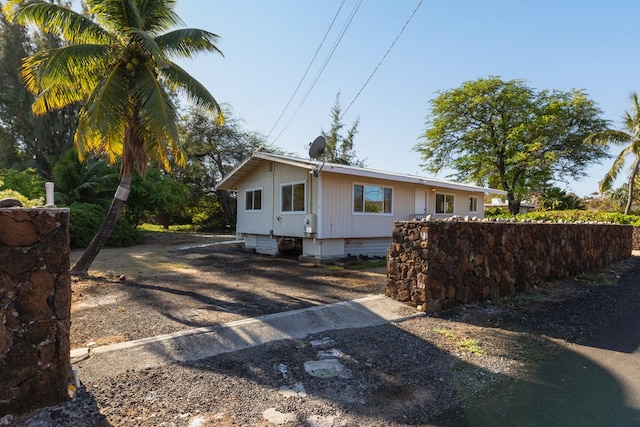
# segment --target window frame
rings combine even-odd
[[[442,193],[436,192],[435,196],[435,200],[434,213],[440,215],[455,215],[455,194],[449,193]],[[444,202],[444,212],[438,212],[438,196],[443,196],[444,198],[443,202]],[[447,212],[447,198],[451,197],[451,212]]]
[[[295,214],[306,213],[306,181],[294,181],[280,184],[280,214]],[[302,210],[293,210],[296,206],[295,193],[295,187],[301,184],[303,189],[302,194],[302,204],[303,202]],[[284,193],[284,189],[287,187],[291,187],[291,210],[285,210],[284,207],[285,200]]]
[[[361,182],[352,182],[351,201],[351,211],[352,215],[371,215],[392,216],[393,214],[394,198],[394,187],[381,184],[369,184]],[[382,205],[382,211],[376,212],[366,211],[365,192],[366,194],[365,187],[375,187],[381,189],[382,199],[381,201]],[[361,187],[361,195],[359,203],[357,203],[356,194],[356,188]],[[388,211],[384,211],[387,207],[387,194],[389,194]],[[361,210],[356,210],[357,205],[361,206]]]
[[[262,212],[263,198],[263,194],[264,192],[262,187],[257,187],[255,188],[251,188],[245,189],[244,193],[245,195],[245,212],[256,212],[254,213]],[[255,207],[255,193],[259,191],[260,193],[260,208],[258,209],[253,208],[254,205]],[[249,193],[253,193],[252,200],[252,208],[248,208],[247,203],[248,200],[247,197]]]
[[[472,213],[477,213],[478,211],[478,206],[479,200],[478,196],[469,196],[469,212]]]

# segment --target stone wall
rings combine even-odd
[[[410,302],[427,311],[436,311],[459,304],[510,296],[544,282],[580,273],[628,258],[631,254],[633,226],[596,224],[481,222],[431,221],[427,222],[398,222],[394,224],[393,239],[388,251],[388,274],[387,295],[405,302]]]
[[[0,414],[16,414],[37,408],[56,404],[68,398],[68,389],[70,370],[70,344],[69,339],[71,294],[69,270],[69,238],[68,233],[69,209],[41,208],[32,209],[8,208],[0,210]]]
[[[632,248],[634,250],[640,250],[640,227],[633,227],[633,231]]]

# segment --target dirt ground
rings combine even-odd
[[[143,244],[127,248],[107,248],[102,250],[89,271],[91,277],[72,280],[72,321],[71,338],[72,348],[92,343],[100,345],[158,335],[195,327],[217,324],[268,314],[358,298],[385,292],[386,267],[374,267],[355,270],[336,265],[326,266],[301,263],[292,258],[266,256],[247,252],[231,236],[184,233],[146,233]],[[80,257],[81,251],[72,251],[71,262]]]

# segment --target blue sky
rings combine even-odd
[[[603,111],[614,127],[619,127],[632,92],[640,90],[638,79],[640,61],[638,53],[640,2],[629,0],[563,0],[472,0],[444,1],[425,0],[376,73],[345,115],[344,121],[348,128],[359,117],[359,132],[354,140],[356,152],[369,168],[428,176],[419,165],[424,162],[413,149],[425,128],[424,121],[436,92],[460,86],[463,82],[493,75],[506,79],[524,79],[532,89],[584,89]],[[218,46],[226,56],[205,55],[180,63],[210,90],[219,102],[231,104],[235,117],[243,120],[246,129],[266,134],[270,132],[298,84],[343,0],[240,0],[223,2],[207,0],[180,0],[175,8],[187,26],[209,30],[221,36]],[[417,5],[419,0],[364,0],[323,72],[304,103],[300,104],[359,0],[345,0],[334,25],[300,89],[268,141],[287,151],[306,158],[308,144],[331,124],[330,110],[339,91],[343,110],[349,105],[381,59]],[[586,179],[559,185],[582,196],[597,191],[597,184],[613,161],[605,160],[602,165],[590,167]]]

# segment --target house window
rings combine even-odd
[[[364,185],[356,184],[353,188],[353,211],[357,213],[383,213],[388,214],[392,213],[392,188],[370,185]]]
[[[478,198],[474,196],[470,196],[469,199],[469,212],[477,212],[478,210]]]
[[[436,201],[435,214],[454,214],[454,196],[449,194],[444,194],[436,193]]]
[[[281,188],[281,212],[305,212],[305,187],[304,183],[285,184]]]
[[[253,189],[245,191],[245,211],[261,211],[262,195],[262,189]]]

